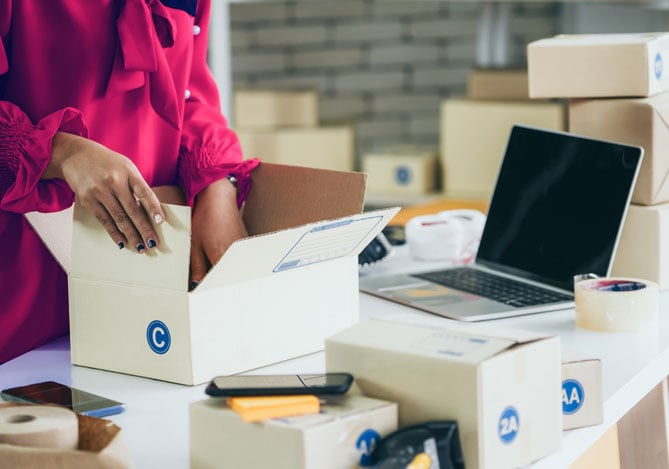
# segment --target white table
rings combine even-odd
[[[124,413],[110,417],[123,431],[135,467],[187,468],[189,463],[188,403],[206,398],[203,385],[191,387],[126,375],[70,365],[68,337],[64,337],[0,366],[0,389],[45,380],[55,380],[126,403],[128,408]],[[563,433],[563,450],[533,464],[537,468],[565,468],[587,449],[642,398],[669,374],[669,296],[664,295],[661,302],[660,322],[657,330],[641,333],[601,333],[575,329],[573,310],[539,314],[487,322],[486,324],[507,328],[517,328],[559,335],[563,346],[603,360],[604,424]],[[360,300],[361,319],[373,317],[413,314],[440,321],[449,321],[361,293]],[[325,369],[324,353],[320,352],[277,364],[255,371],[271,373],[320,373]],[[372,273],[398,272],[414,269],[418,265],[429,270],[438,264],[412,262],[404,249],[400,249],[394,257],[381,263]]]

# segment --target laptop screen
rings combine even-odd
[[[573,275],[593,272],[602,277],[609,274],[617,241],[643,152],[641,148],[586,138],[570,134],[516,126],[512,129],[491,202],[476,261],[503,271],[550,284],[568,290],[573,290]]]

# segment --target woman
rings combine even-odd
[[[95,214],[119,248],[142,253],[160,244],[152,223],[161,223],[165,216],[150,186],[180,184],[190,205],[194,206],[191,263],[192,286],[202,279],[208,267],[217,261],[233,241],[247,234],[238,209],[250,187],[249,174],[258,160],[243,161],[239,142],[218,109],[219,97],[206,63],[210,0],[100,0],[80,2],[65,0],[0,0],[0,363],[68,332],[67,277],[26,221],[23,213],[59,211],[71,205],[75,197]]]

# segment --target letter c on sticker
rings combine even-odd
[[[148,344],[152,351],[158,354],[164,354],[169,350],[171,343],[171,338],[169,330],[165,324],[158,320],[154,320],[147,326],[146,336]]]

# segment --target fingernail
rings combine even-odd
[[[164,220],[162,216],[159,214],[157,213],[153,216],[155,223],[159,224],[163,222]]]
[[[123,249],[125,247],[123,242],[121,241],[117,242],[117,244],[119,249]]]
[[[198,285],[200,283],[196,281],[192,281],[190,285],[190,289],[192,290],[196,288]]]
[[[148,240],[148,244],[149,248],[155,248],[157,245],[156,241],[154,239],[150,238]]]
[[[145,246],[143,244],[139,243],[136,246],[136,248],[138,252],[142,252],[145,248]]]

